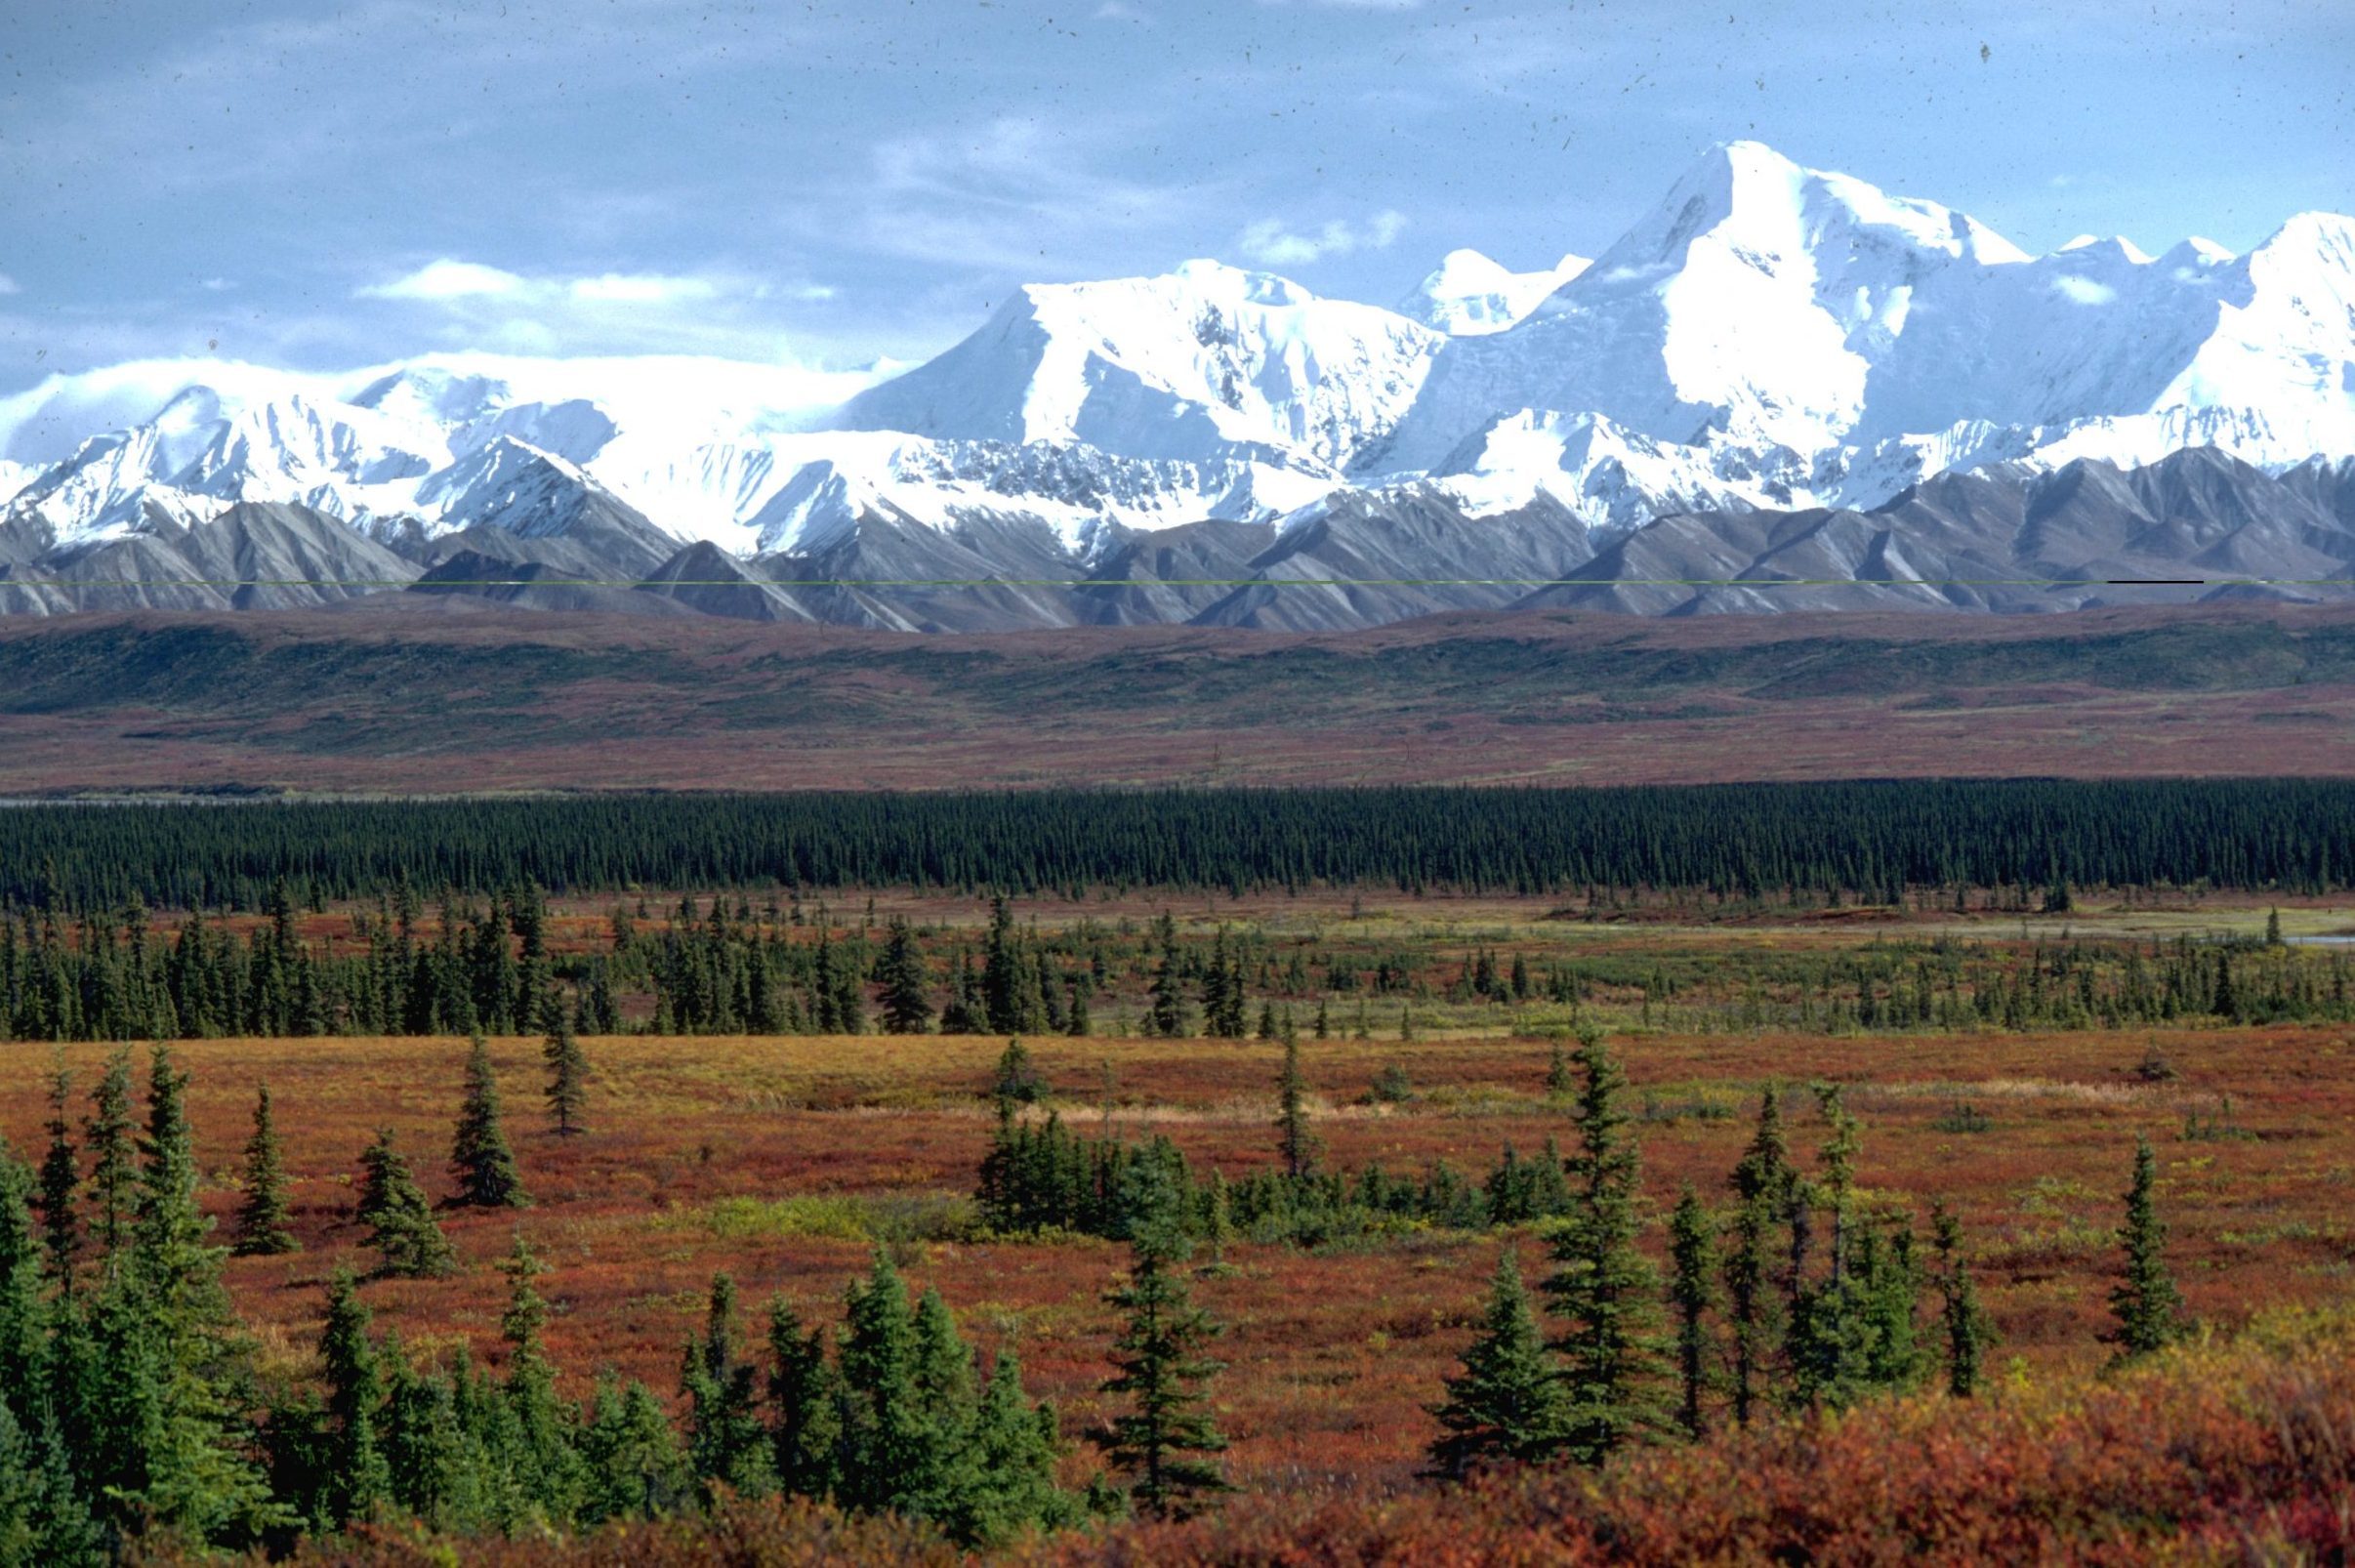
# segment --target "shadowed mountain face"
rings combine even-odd
[[[1103,523],[1083,552],[1052,520],[1016,509],[975,508],[945,527],[878,503],[803,550],[741,557],[705,541],[682,547],[624,502],[550,465],[525,465],[499,519],[434,535],[391,528],[373,536],[300,504],[243,503],[194,523],[153,515],[69,548],[52,547],[25,516],[0,535],[0,614],[52,615],[80,610],[297,608],[398,592],[505,606],[825,624],[884,631],[973,634],[1082,626],[1178,624],[1271,631],[1335,633],[1458,610],[1576,608],[1646,616],[1889,608],[2014,613],[2222,597],[2309,600],[2346,596],[2355,578],[2355,460],[2314,460],[2274,475],[2212,448],[2191,447],[2136,470],[2084,458],[2051,472],[2019,463],[1935,475],[1871,511],[1735,509],[1679,513],[1603,536],[1547,491],[1499,510],[1472,510],[1461,492],[1431,480],[1337,492],[1275,522],[1212,518],[1149,531]]]
[[[197,527],[183,527],[165,519],[10,565],[10,576],[26,594],[19,612],[64,613],[69,610],[205,609],[271,610],[317,606],[398,590],[419,575],[417,566],[339,521],[301,505],[242,502]]]
[[[2024,612],[2139,601],[2253,595],[2298,601],[2342,596],[2355,569],[2355,518],[2349,513],[2350,465],[2305,465],[2279,479],[2209,448],[2191,448],[2134,472],[2085,459],[2045,475],[2013,467],[1935,476],[1870,512],[1823,511],[1693,514],[1658,519],[1614,543],[1571,574],[1577,581],[1541,590],[1521,601],[1522,608],[1575,607],[1641,614],[1763,613],[1809,609],[1912,607]]]

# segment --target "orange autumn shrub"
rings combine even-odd
[[[1018,1546],[1000,1557],[1036,1568],[1140,1568],[1149,1564],[1333,1568],[1361,1563],[1456,1565],[2027,1562],[2053,1564],[2346,1562],[2355,1551],[2355,1316],[2272,1319],[2235,1341],[2183,1347],[2123,1374],[2008,1387],[1968,1402],[1928,1394],[1633,1453],[1600,1472],[1546,1467],[1492,1473],[1464,1488],[1412,1490],[1385,1497],[1237,1497],[1217,1513],[1179,1524],[1134,1520]],[[583,1538],[448,1542],[392,1528],[306,1547],[299,1560],[413,1568],[455,1561],[508,1568],[585,1563],[624,1568],[793,1568],[821,1564],[935,1565],[960,1558],[929,1530],[893,1521],[851,1518],[802,1501],[737,1501],[712,1516],[611,1528]]]
[[[1891,1564],[1929,1560],[2065,1563],[2346,1561],[2355,1538],[2355,1324],[2334,1319],[2277,1326],[2234,1343],[2193,1346],[2114,1378],[2010,1389],[1971,1402],[1925,1395],[1636,1454],[1597,1474],[1550,1468],[1494,1474],[1463,1490],[1308,1506],[1274,1500],[1240,1503],[1215,1517],[1178,1525],[1136,1525],[1056,1546],[1047,1556],[1057,1564],[1627,1563]]]

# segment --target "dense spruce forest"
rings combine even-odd
[[[1044,929],[1000,896],[980,931],[765,896],[685,896],[659,912],[643,897],[616,904],[558,949],[545,893],[528,884],[478,902],[446,892],[429,911],[410,890],[306,925],[282,883],[254,917],[188,916],[167,930],[140,904],[77,915],[0,909],[0,1040],[40,1041],[528,1034],[563,1027],[581,1036],[951,1034],[1094,1036],[1412,1039],[1421,1027],[1556,1033],[1600,1015],[1646,1028],[1819,1035],[2355,1021],[2355,950],[2289,944],[2272,919],[2266,935],[2086,936],[2040,928],[2072,897],[2065,883],[2043,890],[2035,937],[1885,934],[1850,950],[1712,948],[1664,940],[1637,951],[1503,954],[1484,937],[1359,929],[1346,918],[1289,932],[1253,925],[1182,930],[1166,910],[1154,921],[1084,919]]]
[[[2355,783],[2327,781],[2074,782],[2024,780],[1554,789],[1429,788],[570,797],[451,801],[22,805],[0,810],[0,906],[254,908],[282,882],[305,903],[376,896],[399,886],[483,894],[528,882],[561,893],[634,888],[904,887],[1018,893],[1130,888],[1295,889],[1322,886],[1538,894],[1595,886],[1704,888],[1744,896],[1816,888],[1885,893],[1911,887],[2170,886],[2322,892],[2355,884]]]

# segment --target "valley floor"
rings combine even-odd
[[[731,1270],[754,1304],[780,1291],[811,1321],[827,1322],[879,1241],[899,1250],[911,1279],[938,1286],[976,1341],[1018,1347],[1031,1389],[1057,1402],[1069,1438],[1098,1423],[1114,1315],[1099,1299],[1125,1265],[1125,1249],[1094,1238],[1008,1241],[977,1231],[970,1197],[993,1123],[984,1093],[1003,1040],[944,1037],[778,1038],[633,1036],[591,1040],[590,1135],[561,1140],[541,1126],[539,1041],[493,1041],[532,1208],[512,1213],[452,1209],[443,1217],[463,1262],[454,1278],[367,1285],[377,1318],[429,1357],[464,1340],[494,1358],[506,1281],[492,1266],[520,1232],[551,1265],[549,1346],[580,1393],[600,1365],[670,1390],[714,1271]],[[2158,1143],[2171,1263],[2197,1317],[2226,1328],[2264,1310],[2344,1300],[2355,1248],[2343,1196],[2355,1165],[2355,1100],[2343,1027],[1867,1035],[1693,1034],[1635,1026],[1613,1037],[1631,1074],[1648,1193],[1663,1214],[1683,1180],[1720,1198],[1764,1084],[1839,1080],[1864,1128],[1860,1187],[1921,1216],[1939,1198],[1962,1217],[2002,1341],[1991,1366],[2000,1382],[2098,1367],[2120,1201],[2137,1132]],[[1435,1426],[1425,1412],[1467,1342],[1500,1245],[1542,1272],[1544,1240],[1524,1228],[1479,1233],[1416,1229],[1311,1249],[1235,1242],[1196,1294],[1227,1326],[1218,1402],[1233,1477],[1250,1491],[1327,1496],[1384,1493],[1407,1483]],[[466,1048],[463,1040],[196,1041],[182,1046],[209,1209],[227,1221],[255,1085],[270,1084],[293,1183],[296,1256],[232,1260],[229,1289],[280,1369],[308,1366],[331,1269],[371,1263],[352,1215],[358,1152],[390,1126],[438,1196]],[[1456,1012],[1403,1043],[1390,1034],[1303,1045],[1315,1127],[1333,1165],[1413,1174],[1443,1158],[1477,1181],[1507,1142],[1529,1154],[1566,1131],[1565,1106],[1543,1091],[1550,1043]],[[1171,1136],[1194,1165],[1236,1176],[1273,1163],[1277,1046],[1267,1042],[1097,1038],[1030,1042],[1058,1105],[1081,1132]],[[0,1127],[21,1151],[42,1146],[43,1053],[21,1046],[0,1091]],[[1398,1104],[1365,1103],[1377,1073],[1403,1066],[1415,1093]],[[94,1082],[106,1047],[66,1048],[77,1084]],[[1804,1156],[1821,1135],[1810,1112],[1794,1109],[1793,1144]],[[2155,1052],[2177,1076],[2150,1083],[2137,1067]]]
[[[2238,605],[2006,617],[1870,614],[1649,620],[1591,613],[1442,616],[1358,634],[1305,635],[1161,628],[944,637],[407,604],[305,614],[95,616],[0,624],[0,796],[208,791],[406,793],[554,790],[1016,787],[1052,784],[1666,783],[1869,776],[2344,776],[2355,769],[2355,609]]]

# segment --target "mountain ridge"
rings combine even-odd
[[[1964,213],[1736,141],[1714,146],[1596,258],[1519,274],[1473,251],[1453,251],[1397,310],[1325,297],[1277,274],[1195,260],[1158,276],[1025,286],[942,355],[866,384],[724,361],[543,361],[438,354],[334,378],[241,370],[183,387],[145,421],[92,433],[66,458],[29,471],[0,463],[0,558],[12,571],[7,613],[60,613],[166,590],[178,563],[237,557],[188,543],[244,504],[281,508],[271,558],[334,560],[339,527],[429,575],[456,555],[629,584],[719,580],[675,567],[684,555],[752,585],[711,600],[855,623],[971,630],[1086,621],[1068,596],[1113,558],[1134,575],[1136,540],[1216,521],[1272,528],[1269,546],[1237,560],[1234,535],[1197,531],[1179,548],[1243,578],[1213,605],[1148,572],[1118,591],[1121,614],[1207,615],[1229,624],[1358,624],[1487,602],[1437,590],[1456,579],[1563,576],[1586,560],[1643,558],[1754,581],[1717,598],[1764,610],[1787,516],[1822,512],[1814,572],[1902,572],[1907,553],[1992,568],[2018,541],[1962,537],[1919,509],[1894,530],[1857,521],[1940,475],[1979,472],[2023,484],[2087,459],[2137,472],[2210,446],[2243,465],[2221,483],[2246,511],[2228,550],[2155,515],[2121,558],[2149,571],[2334,582],[2346,557],[2327,490],[2355,449],[2355,219],[2297,214],[2246,255],[2188,238],[2159,256],[2092,235],[2034,257]],[[2268,485],[2306,471],[2318,501],[2296,539],[2248,527],[2284,504]],[[74,565],[102,546],[123,570],[103,591]],[[2055,546],[2073,572],[2094,557]]]

